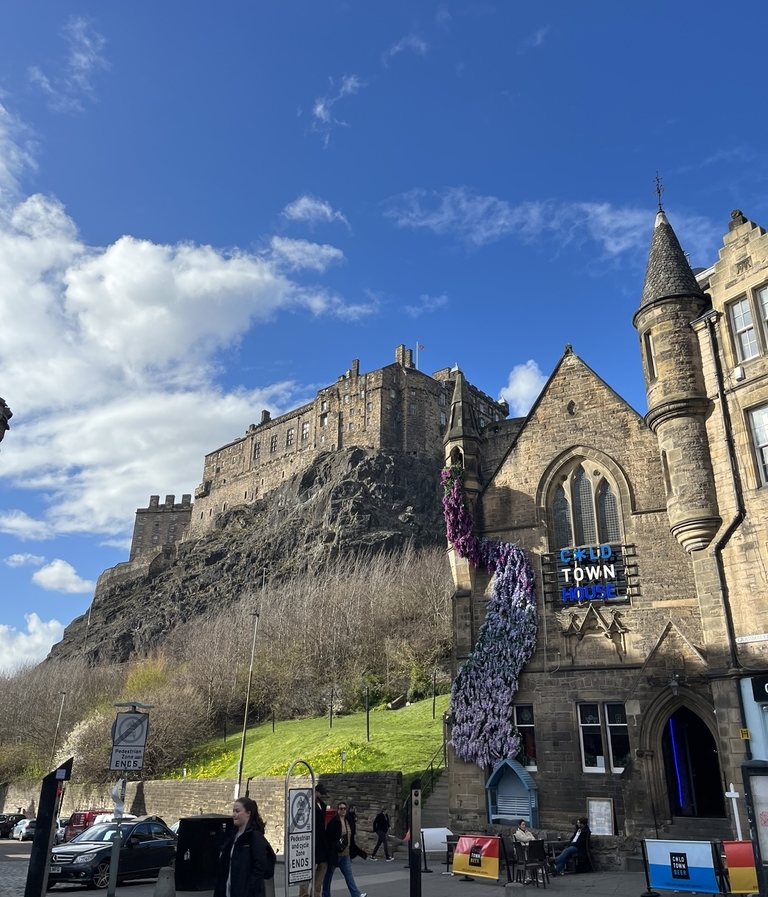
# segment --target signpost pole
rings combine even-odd
[[[730,782],[729,785],[729,790],[725,793],[725,797],[731,800],[733,817],[735,822],[737,833],[737,840],[742,841],[743,840],[741,825],[739,817],[737,800],[740,796],[740,793],[735,791],[734,783]]]
[[[297,759],[290,765],[285,778],[285,799],[284,844],[283,851],[284,857],[285,897],[289,897],[291,886],[297,884],[307,885],[312,893],[316,871],[314,847],[315,805],[315,776],[310,766],[305,760]],[[298,765],[304,766],[310,775],[311,788],[290,788],[290,781],[294,768]]]

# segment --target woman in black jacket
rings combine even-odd
[[[384,807],[374,820],[373,829],[377,837],[377,842],[371,854],[370,859],[376,860],[376,853],[380,845],[383,845],[384,852],[387,862],[393,859],[389,853],[387,833],[390,827],[390,823],[386,807]]]
[[[247,797],[240,797],[234,801],[232,813],[235,830],[231,837],[223,845],[219,861],[219,868],[213,897],[265,897],[264,877],[273,871],[266,840],[264,836],[264,823],[260,816],[256,802]]]

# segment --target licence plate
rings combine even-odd
[[[53,865],[50,868],[50,873],[54,874],[58,874],[61,873],[61,866]]]

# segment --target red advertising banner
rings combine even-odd
[[[498,881],[499,869],[500,841],[498,837],[482,835],[467,835],[460,836],[454,852],[452,869],[454,873],[461,873],[475,877],[483,877]]]
[[[758,892],[758,886],[752,841],[724,841],[723,844],[729,876],[731,893],[754,893]]]

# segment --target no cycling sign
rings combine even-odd
[[[112,739],[113,743],[109,770],[125,771],[142,769],[144,753],[148,732],[149,713],[131,712],[118,713],[112,728]]]

